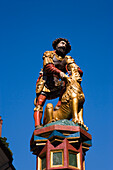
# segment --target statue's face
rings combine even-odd
[[[66,46],[66,42],[64,41],[60,41],[57,45],[57,47],[63,48],[61,47],[65,48]]]
[[[62,56],[63,58],[66,54],[66,50],[67,44],[65,41],[61,41],[57,44],[56,48],[56,52],[57,54]]]

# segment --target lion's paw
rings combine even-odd
[[[84,125],[84,122],[80,120],[78,122],[79,125]]]
[[[75,124],[78,123],[78,119],[72,119],[72,120]]]

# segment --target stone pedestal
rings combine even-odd
[[[90,134],[86,131],[84,127],[77,125],[79,124],[75,124],[71,121],[67,120],[62,120],[55,122],[47,125],[40,129],[34,131],[30,143],[31,151],[36,155],[37,161],[36,170],[43,170],[62,169],[85,170],[85,156],[87,150],[88,152],[90,145],[91,147],[91,142],[92,138]]]

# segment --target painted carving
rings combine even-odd
[[[72,119],[76,123],[78,123],[85,126],[83,120],[83,104],[85,100],[85,99],[81,86],[82,77],[83,73],[81,69],[76,64],[73,58],[72,57],[67,55],[70,51],[71,50],[71,46],[68,40],[63,38],[59,38],[54,41],[53,42],[52,46],[53,44],[54,51],[46,51],[43,56],[43,68],[40,73],[40,75],[37,81],[36,86],[36,98],[34,102],[35,106],[34,111],[35,127],[36,129],[40,128],[43,109],[43,106],[47,98],[48,99],[53,99],[59,97],[59,100],[57,104],[54,109],[52,104],[47,104],[44,116],[44,124],[45,124],[62,119]],[[65,74],[68,73],[68,75]]]

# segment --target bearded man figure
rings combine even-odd
[[[41,127],[41,122],[43,110],[43,106],[47,98],[48,99],[54,99],[58,97],[59,97],[59,100],[57,104],[54,109],[59,109],[59,108],[61,104],[61,99],[63,94],[65,90],[65,82],[67,77],[69,77],[66,74],[67,71],[70,75],[71,73],[71,71],[70,64],[75,63],[74,59],[70,56],[66,55],[67,54],[70,52],[71,48],[71,46],[68,40],[64,38],[59,38],[54,41],[53,42],[52,46],[53,46],[54,51],[46,51],[43,56],[43,68],[37,81],[36,86],[36,98],[34,103],[36,107],[34,109],[34,115],[35,125],[35,129],[37,129]],[[83,74],[83,73],[81,69],[76,65],[80,74],[81,78]],[[61,80],[61,81],[59,80],[60,78]]]

